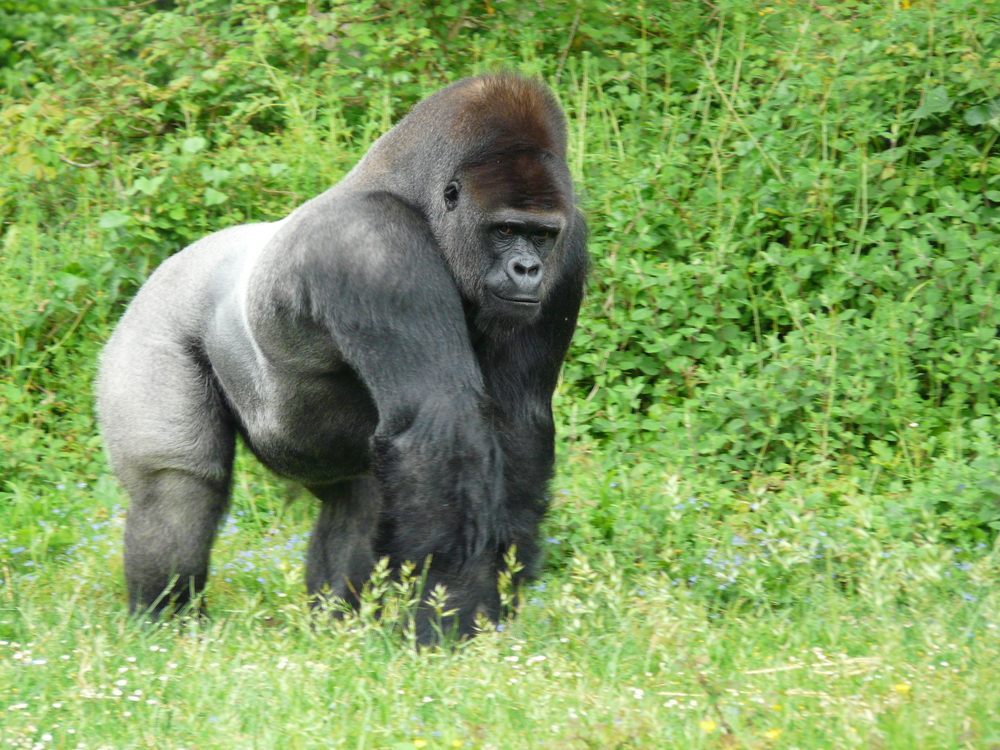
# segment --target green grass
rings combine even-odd
[[[523,748],[792,747],[979,748],[1000,742],[1000,693],[990,687],[1000,680],[1000,600],[994,584],[1000,569],[996,551],[975,549],[958,552],[930,544],[921,553],[873,543],[878,529],[854,524],[819,538],[817,519],[758,509],[761,534],[734,537],[714,516],[729,499],[673,477],[634,472],[627,489],[607,502],[612,509],[644,501],[650,513],[698,500],[663,536],[661,558],[623,554],[643,536],[620,529],[618,543],[594,537],[568,554],[560,537],[595,535],[593,501],[609,489],[590,457],[567,455],[547,533],[550,563],[541,579],[521,593],[520,615],[454,650],[413,647],[406,617],[408,592],[390,592],[390,615],[379,621],[370,607],[342,623],[309,613],[302,583],[302,561],[312,508],[241,456],[232,515],[219,534],[207,597],[213,619],[146,627],[126,618],[121,567],[122,497],[107,477],[91,487],[67,480],[22,500],[26,512],[15,532],[31,531],[26,550],[5,554],[0,609],[0,747],[121,748],[383,748],[424,747]],[[775,576],[790,581],[783,587],[760,585]],[[817,538],[833,547],[816,559]],[[785,509],[792,498],[770,498]]]

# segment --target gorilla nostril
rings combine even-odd
[[[530,261],[517,260],[511,265],[511,269],[516,276],[525,276],[532,278],[537,277],[541,270],[541,264],[536,261]]]

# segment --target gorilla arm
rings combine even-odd
[[[325,419],[337,420],[350,405],[312,393],[346,371],[363,386],[378,418],[371,439],[372,471],[381,490],[383,503],[379,555],[388,554],[395,566],[408,559],[421,565],[429,554],[433,559],[428,584],[446,583],[453,605],[469,602],[468,611],[462,610],[460,630],[470,632],[474,605],[495,599],[495,580],[484,574],[505,534],[502,521],[502,454],[489,417],[488,399],[480,368],[470,342],[462,303],[451,274],[422,215],[389,193],[341,194],[333,191],[304,206],[285,232],[267,250],[248,286],[246,318],[255,343],[274,371],[282,373],[281,383],[298,383]],[[311,443],[309,434],[294,435],[299,450]],[[270,466],[281,462],[263,452],[257,454]],[[350,478],[346,472],[329,480]],[[486,613],[496,618],[495,606]]]
[[[538,320],[503,339],[487,338],[477,352],[490,396],[495,405],[493,420],[504,456],[504,497],[510,542],[517,545],[517,558],[524,567],[520,577],[535,575],[539,556],[538,527],[547,509],[545,493],[554,462],[554,427],[551,402],[561,364],[572,337],[583,292],[583,281],[587,272],[586,226],[582,216],[574,212],[563,241],[560,275],[547,298]]]

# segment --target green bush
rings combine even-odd
[[[164,10],[142,5],[95,12],[91,24],[57,26],[68,34],[2,59],[6,96],[0,112],[0,215],[4,261],[1,358],[11,399],[2,408],[0,481],[22,482],[37,474],[42,443],[67,436],[94,451],[88,383],[99,344],[130,294],[159,261],[197,237],[231,223],[273,219],[335,181],[416,100],[458,76],[507,64],[552,83],[569,116],[571,159],[592,230],[593,281],[557,399],[565,439],[705,474],[712,481],[743,489],[832,473],[853,477],[881,493],[887,508],[909,487],[900,522],[932,512],[959,538],[1000,519],[998,288],[1000,284],[1000,16],[986,4],[956,0],[938,4],[848,2],[829,7],[782,2],[659,3],[650,8],[593,2],[515,3],[231,3],[197,0]]]

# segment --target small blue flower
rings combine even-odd
[[[552,538],[551,536],[546,538],[546,542],[550,544],[558,545],[562,543],[561,542],[553,537]]]
[[[60,490],[64,490],[66,489],[65,485],[60,483],[56,485],[56,489]]]
[[[748,543],[738,535],[734,535],[731,541],[732,545],[737,546],[742,546]]]
[[[968,602],[973,603],[978,601],[977,597],[967,593],[961,591],[961,596]]]

